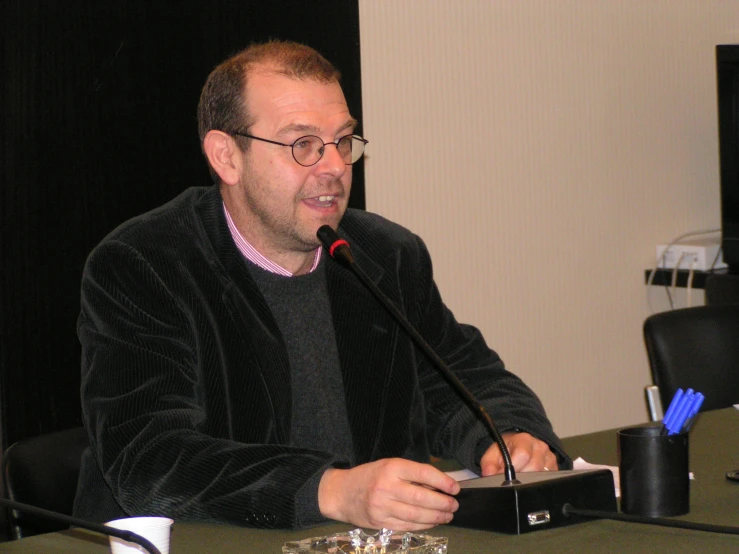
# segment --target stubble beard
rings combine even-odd
[[[295,198],[292,212],[271,210],[269,204],[257,200],[252,191],[261,190],[251,176],[245,175],[242,190],[244,205],[258,220],[262,229],[266,232],[264,238],[270,242],[272,246],[287,251],[311,252],[322,245],[313,230],[309,231],[302,226],[303,221],[296,216],[304,199],[316,196],[316,194],[307,194],[301,191]],[[346,199],[346,186],[340,180],[336,179],[327,184],[330,190],[336,192],[337,198]],[[345,205],[331,221],[326,223],[336,228],[345,212]],[[326,183],[310,188],[324,190]]]

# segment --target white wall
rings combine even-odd
[[[643,388],[650,380],[641,331],[647,308],[644,270],[654,264],[654,246],[690,230],[720,227],[714,46],[739,41],[739,0],[359,0],[363,86],[363,132],[370,141],[366,160],[367,208],[407,226],[426,240],[435,263],[436,278],[444,298],[460,320],[477,325],[507,364],[539,393],[561,437],[645,421]],[[664,306],[663,291],[656,290],[652,303]]]

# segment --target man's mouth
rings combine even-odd
[[[323,195],[316,197],[308,198],[304,201],[309,205],[314,207],[325,208],[331,207],[334,203],[336,199],[336,195]]]

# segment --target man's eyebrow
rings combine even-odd
[[[320,133],[320,129],[314,125],[307,124],[291,123],[281,128],[277,133],[278,136],[289,134],[295,132],[302,132],[309,134],[317,135]],[[358,124],[357,119],[351,118],[343,125],[338,130],[339,133],[345,130],[353,130]]]
[[[339,130],[339,132],[346,130],[350,130],[352,131],[357,127],[358,123],[357,119],[352,118],[346,122]]]
[[[315,134],[319,132],[318,128],[315,125],[291,123],[279,129],[276,135],[285,135],[294,132],[304,132],[312,134]]]

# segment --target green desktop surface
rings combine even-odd
[[[523,535],[510,535],[459,528],[450,525],[433,528],[426,534],[449,537],[449,554],[489,554],[495,552],[536,553],[599,552],[658,553],[739,552],[739,535],[719,534],[605,520],[593,520],[565,527],[534,532]],[[679,518],[690,521],[739,527],[739,483],[725,479],[726,471],[739,468],[739,411],[730,408],[702,413],[690,435],[690,466],[695,478],[691,483],[691,512]],[[177,521],[173,527],[170,554],[247,554],[280,553],[285,541],[349,531],[350,525],[338,523],[299,531],[262,530],[220,525]],[[78,529],[0,544],[0,552],[102,554],[109,551],[107,538]],[[564,439],[565,446],[573,458],[580,457],[592,463],[617,465],[616,430],[610,430]]]

